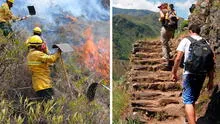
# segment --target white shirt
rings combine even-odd
[[[186,62],[187,58],[188,60],[189,54],[189,49],[191,42],[186,38],[184,38],[184,40],[183,38],[177,48],[177,51],[180,51],[184,53],[184,62]],[[197,41],[202,39],[203,38],[197,35],[191,35],[192,38],[197,40]],[[192,74],[189,72],[184,70],[184,73],[182,74]]]

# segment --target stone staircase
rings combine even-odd
[[[161,41],[148,41],[138,40],[133,45],[133,49],[132,54],[130,60],[130,67],[131,69],[128,74],[128,80],[132,86],[131,99],[131,105],[134,116],[138,117],[140,121],[144,123],[155,124],[183,124],[184,120],[184,116],[183,105],[181,99],[181,87],[180,82],[175,83],[171,81],[171,71],[163,71],[161,70],[165,62],[162,58],[161,49]],[[172,47],[172,51],[175,51],[174,47]]]

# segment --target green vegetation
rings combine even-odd
[[[189,21],[187,20],[183,20],[180,25],[180,30],[183,31],[185,27],[189,27],[188,26]]]
[[[70,101],[66,98],[62,98],[55,100],[51,100],[47,102],[43,102],[29,101],[28,99],[24,99],[20,98],[20,100],[11,102],[5,99],[1,95],[0,109],[1,107],[0,118],[0,123],[14,123],[18,124],[29,123],[43,123],[60,124],[64,124],[77,123],[81,124],[88,123],[95,123],[97,122],[98,114],[101,108],[96,102],[92,102],[88,104],[85,97],[80,97],[76,100],[70,100]]]
[[[127,60],[121,60],[117,59],[113,61],[113,68],[114,66],[113,71],[113,80],[118,80],[128,71],[129,67],[129,61]]]
[[[158,15],[154,13],[145,16],[135,17],[136,16],[122,15],[117,15],[113,17],[113,55],[114,59],[128,60],[130,54],[132,49],[132,44],[138,39],[143,39],[147,37],[155,37],[159,36],[160,28],[160,23],[158,20]]]
[[[124,87],[123,86],[125,82],[125,81],[122,77],[122,79],[118,81],[114,81],[113,84],[113,109],[114,107],[113,112],[113,121],[115,124],[123,121],[121,119],[121,114],[122,116],[123,112],[125,112],[129,105],[129,94],[127,92],[126,88]]]

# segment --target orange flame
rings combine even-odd
[[[100,40],[96,43],[92,40],[94,40],[92,32],[92,28],[90,27],[88,27],[84,32],[84,36],[86,40],[85,44],[81,47],[81,63],[82,61],[89,70],[90,68],[90,71],[94,71],[98,74],[104,79],[108,82],[109,82],[109,72],[110,68],[109,64],[110,56],[110,45],[108,40],[104,39]]]

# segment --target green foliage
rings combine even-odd
[[[115,123],[119,123],[120,121],[121,114],[123,113],[128,106],[129,104],[129,95],[126,90],[127,89],[123,89],[125,88],[119,86],[123,86],[120,84],[123,84],[124,80],[123,78],[122,80],[115,82],[113,82],[114,86],[113,91],[113,122]]]
[[[128,71],[129,67],[129,61],[128,60],[124,60],[114,59],[113,62],[113,68],[114,66],[113,71],[113,80],[118,80]]]
[[[189,21],[187,20],[186,20],[182,21],[182,23],[180,25],[180,30],[183,31],[185,27],[189,27],[188,26]]]
[[[128,58],[131,52],[132,48],[132,44],[138,39],[142,39],[146,37],[154,37],[159,36],[160,25],[161,25],[159,21],[158,20],[158,14],[154,13],[143,16],[139,16],[123,15],[119,15],[113,16],[113,58],[115,59],[128,60]]]
[[[25,122],[28,123],[45,123],[58,124],[77,123],[81,124],[88,123],[95,123],[99,121],[98,118],[99,114],[102,110],[103,108],[94,101],[88,104],[85,96],[83,96],[75,100],[68,101],[66,98],[64,98],[56,100],[52,100],[45,102],[46,101],[38,102],[34,101],[30,101],[26,98],[27,99],[20,98],[19,102],[13,101],[15,102],[10,102],[5,99],[1,96],[0,109],[1,107],[0,118],[0,122],[3,123],[8,123],[16,122],[16,124],[21,124]]]

